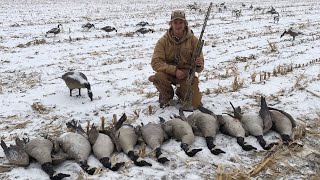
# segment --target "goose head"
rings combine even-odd
[[[88,91],[88,95],[92,102],[93,100],[93,94],[91,90],[91,85],[88,83],[85,84],[85,89],[86,87]]]
[[[281,34],[280,38],[282,38],[287,32],[286,28],[284,32],[282,33],[284,34]]]

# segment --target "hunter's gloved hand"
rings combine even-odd
[[[181,80],[185,78],[186,78],[187,72],[186,74],[183,70],[177,69],[176,72],[176,78],[180,80]]]
[[[202,67],[204,64],[204,59],[202,57],[198,57],[198,59],[197,57],[195,63],[197,67]]]

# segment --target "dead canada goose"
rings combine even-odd
[[[92,145],[92,147],[93,153],[98,160],[103,164],[103,166],[113,171],[116,171],[125,164],[124,162],[118,163],[116,163],[113,167],[111,166],[110,157],[114,150],[114,143],[111,137],[115,137],[115,134],[111,135],[112,132],[113,134],[113,129],[114,127],[114,132],[121,127],[123,123],[126,119],[127,118],[125,114],[124,114],[113,128],[107,132],[105,131],[102,133],[98,131],[96,127],[93,126],[89,131],[88,133],[88,137],[89,141]],[[103,134],[103,133],[107,133],[108,134]]]
[[[137,128],[139,132],[140,132],[142,137],[148,146],[150,146],[150,148],[156,152],[156,157],[158,162],[163,163],[170,161],[165,157],[163,156],[161,150],[161,146],[164,141],[168,139],[168,135],[166,133],[162,128],[160,124],[153,123],[149,123],[146,125],[138,126]]]
[[[145,34],[149,32],[155,33],[153,32],[156,32],[152,29],[145,28],[141,28],[137,30],[136,33],[139,33],[143,34],[144,37],[144,33]]]
[[[63,151],[68,154],[70,158],[74,159],[81,167],[84,171],[91,175],[96,171],[96,167],[91,167],[87,164],[87,160],[91,153],[91,147],[90,143],[87,138],[88,138],[83,130],[80,125],[75,125],[74,121],[66,123],[67,127],[70,128],[78,127],[78,129],[81,133],[81,134],[73,132],[68,132],[63,134],[58,138],[58,142],[60,145]]]
[[[234,117],[241,121],[244,126],[245,130],[251,135],[256,137],[259,143],[262,147],[263,149],[268,150],[272,148],[276,143],[272,143],[267,146],[266,147],[266,142],[263,137],[263,134],[269,130],[270,130],[271,126],[265,131],[264,130],[264,118],[267,122],[271,121],[271,115],[267,107],[263,105],[262,101],[261,104],[261,108],[259,112],[260,113],[254,113],[254,112],[242,114],[241,109],[240,107],[234,108],[233,104],[230,102],[231,105],[234,111]],[[272,121],[271,124],[272,126]]]
[[[269,107],[268,108],[270,111],[273,124],[273,129],[280,134],[281,137],[284,142],[285,143],[287,144],[291,139],[293,128],[296,127],[296,123],[292,116],[286,112],[275,108]],[[264,99],[263,99],[264,101],[266,100]]]
[[[1,146],[4,152],[4,153],[10,164],[12,164],[20,166],[28,166],[29,164],[29,156],[25,151],[25,145],[23,141],[18,138],[16,138],[15,143],[16,141],[16,145],[10,145],[10,147],[9,148],[3,140],[1,140]]]
[[[61,31],[60,27],[62,27],[62,24],[59,24],[57,28],[53,28],[45,33],[47,34],[45,35],[50,34],[54,34],[54,37],[57,33],[58,35]]]
[[[50,176],[50,179],[59,180],[70,176],[69,174],[65,174],[61,173],[56,174],[56,171],[54,171],[52,162],[52,158],[53,144],[50,140],[43,138],[35,138],[26,143],[25,148],[27,154],[34,158],[41,164],[41,168]]]
[[[63,81],[64,80],[70,91],[70,96],[72,96],[72,90],[75,89],[79,89],[79,96],[81,96],[81,88],[86,88],[88,91],[88,95],[92,102],[93,98],[93,95],[91,89],[90,83],[88,82],[87,78],[83,73],[79,72],[66,72],[62,77]]]
[[[95,28],[94,24],[87,22],[89,23],[87,23],[83,25],[82,24],[82,28],[86,28],[88,30],[92,28]]]
[[[252,150],[256,150],[256,148],[250,145],[246,145],[245,141],[244,143],[244,138],[246,134],[245,130],[243,126],[240,121],[233,116],[229,114],[225,115],[216,115],[211,111],[206,108],[201,108],[200,111],[204,113],[210,114],[214,116],[216,116],[220,126],[220,131],[223,133],[237,138],[237,143],[241,146],[243,150],[248,151]]]
[[[136,145],[138,140],[138,136],[135,131],[133,126],[129,125],[124,125],[116,131],[116,137],[117,137],[122,150],[123,150],[123,152],[127,154],[132,161],[133,161],[135,165],[140,166],[152,166],[152,164],[140,159],[138,155],[135,154],[133,150],[135,145]]]
[[[301,35],[299,34],[303,34],[303,33],[296,31],[292,29],[287,30],[289,31],[285,30],[281,35],[280,38],[281,38],[286,34],[288,34],[292,36],[294,38],[292,40],[294,41],[296,36]]]
[[[193,113],[186,118],[183,112],[182,108],[179,109],[179,114],[182,119],[188,122],[191,126],[195,134],[199,134],[199,136],[205,137],[206,142],[209,149],[212,154],[217,155],[221,153],[226,153],[220,149],[214,148],[216,146],[213,142],[217,132],[219,129],[219,123],[216,118],[216,116],[211,115],[201,112],[199,112]],[[200,105],[199,109],[205,108],[201,106]]]
[[[181,147],[184,151],[189,157],[193,157],[194,155],[200,151],[202,151],[202,149],[194,149],[190,151],[189,152],[190,145],[194,143],[195,139],[192,129],[192,128],[188,123],[184,121],[179,118],[175,118],[170,120],[166,122],[165,121],[163,118],[160,117],[159,116],[162,127],[169,137],[172,137],[178,140],[179,141],[181,141]]]

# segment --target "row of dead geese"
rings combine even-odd
[[[97,167],[92,167],[87,164],[88,158],[92,152],[96,158],[100,161],[103,166],[113,171],[117,171],[120,167],[124,166],[125,162],[119,162],[112,166],[110,159],[115,148],[118,152],[122,151],[138,166],[152,166],[152,164],[140,158],[134,150],[140,136],[152,150],[158,162],[164,163],[170,160],[161,153],[161,145],[171,137],[181,142],[181,148],[188,156],[192,157],[203,149],[200,148],[196,149],[190,149],[195,140],[195,135],[201,136],[205,138],[207,146],[212,154],[217,155],[225,152],[215,146],[214,139],[219,129],[221,132],[237,138],[237,142],[245,151],[256,150],[256,148],[251,145],[246,144],[245,139],[246,133],[256,137],[263,149],[268,150],[278,143],[267,144],[262,135],[267,132],[272,128],[280,134],[282,139],[285,143],[289,142],[292,135],[292,130],[296,125],[294,120],[291,115],[281,110],[270,107],[268,107],[264,97],[261,97],[261,107],[258,113],[247,113],[243,114],[240,107],[235,108],[232,104],[234,114],[228,114],[216,115],[211,111],[203,106],[198,109],[201,110],[186,117],[180,108],[179,115],[167,121],[160,117],[160,123],[154,123],[142,124],[135,127],[128,124],[124,124],[127,118],[125,114],[116,122],[109,127],[98,130],[96,126],[92,125],[86,132],[82,129],[81,125],[74,121],[66,123],[67,127],[74,131],[64,133],[54,140],[47,138],[37,138],[30,140],[21,140],[16,137],[16,145],[7,146],[5,142],[1,139],[1,145],[7,158],[10,163],[21,166],[29,166],[29,157],[36,159],[41,165],[42,169],[49,175],[51,179],[62,179],[70,176],[69,174],[59,173],[54,170],[53,165],[58,164],[68,159],[72,159],[76,161],[84,171],[91,175],[97,171]]]
[[[142,21],[137,24],[137,26],[142,26],[142,28],[139,29],[134,32],[139,33],[144,35],[145,34],[149,32],[155,32],[155,30],[148,28],[143,27],[149,24],[150,23]],[[53,34],[55,37],[58,34],[62,31],[62,24],[57,24],[59,25],[55,28],[53,28],[46,32],[46,37],[49,34]],[[101,30],[102,30],[108,33],[108,34],[113,31],[117,32],[117,29],[115,27],[109,26],[106,26],[101,28]],[[92,29],[90,28],[95,28],[95,25],[89,22],[85,24],[81,27],[87,30]]]

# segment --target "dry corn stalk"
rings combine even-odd
[[[105,127],[105,119],[103,115],[100,119],[101,121],[101,130],[104,131]]]
[[[144,143],[142,143],[139,150],[139,156],[142,158],[146,157],[145,156],[146,148],[146,144]]]
[[[149,105],[148,108],[149,115],[152,115],[153,114],[153,110],[151,105]]]
[[[278,50],[278,49],[275,43],[272,43],[268,41],[268,43],[271,49],[271,52],[277,52]]]
[[[86,126],[87,133],[88,135],[90,128],[90,121],[87,121],[87,128]]]
[[[272,158],[268,157],[264,159],[262,163],[261,163],[254,169],[250,171],[250,175],[253,176],[257,175],[271,160],[271,159]]]
[[[277,71],[275,67],[273,70],[273,76],[276,77],[277,75]]]
[[[237,75],[235,75],[234,80],[232,84],[232,87],[233,91],[237,91],[239,88],[238,78]]]
[[[256,75],[257,75],[255,71],[251,76],[252,82],[255,82]]]
[[[46,109],[44,105],[40,102],[34,102],[31,107],[33,107],[31,108],[41,113],[44,113],[42,112],[46,110]]]
[[[117,121],[117,115],[115,114],[113,114],[112,124],[115,125]]]

